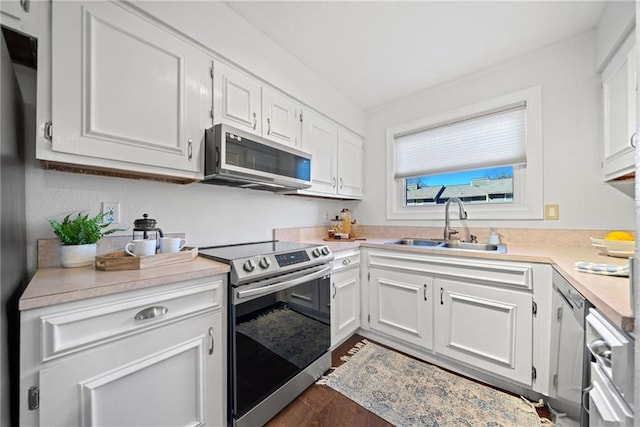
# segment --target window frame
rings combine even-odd
[[[540,85],[487,100],[446,112],[436,114],[386,129],[387,148],[386,213],[387,219],[422,220],[442,220],[444,216],[441,205],[406,206],[404,202],[405,179],[394,179],[395,157],[395,137],[422,129],[463,120],[505,107],[520,102],[526,102],[526,143],[527,165],[513,166],[513,179],[514,201],[507,203],[469,204],[465,205],[470,220],[506,220],[543,219],[543,146],[542,123],[542,89]]]

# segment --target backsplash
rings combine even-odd
[[[498,228],[501,243],[510,244],[519,244],[535,246],[563,246],[578,247],[591,245],[590,237],[603,238],[608,232],[604,230],[547,229],[507,228]],[[443,238],[443,227],[387,226],[378,226],[360,225],[358,232],[360,237],[372,239],[390,239],[406,237],[429,238]],[[273,234],[275,240],[290,241],[301,241],[319,239],[327,237],[328,226],[275,229]],[[458,227],[461,239],[466,240],[468,234],[474,234],[479,242],[487,242],[490,228],[468,228]]]

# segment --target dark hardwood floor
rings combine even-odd
[[[269,427],[306,427],[310,426],[327,427],[355,426],[366,427],[393,426],[388,422],[334,390],[324,385],[313,384],[265,425]],[[345,362],[339,359],[364,338],[355,334],[332,353],[332,366],[336,367]],[[538,411],[540,416],[550,419],[549,412],[546,407]]]
[[[313,384],[271,420],[267,423],[267,427],[278,427],[329,426],[333,427],[346,426],[371,427],[386,426],[393,426],[373,413],[367,410],[336,391],[326,386]],[[344,355],[360,341],[364,338],[355,334],[332,353],[332,366],[336,367],[344,363],[339,358]]]

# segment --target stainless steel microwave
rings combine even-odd
[[[277,192],[307,188],[311,187],[311,154],[283,145],[232,127],[225,124],[219,124],[205,131],[205,175],[203,183],[218,184]]]

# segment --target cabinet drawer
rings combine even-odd
[[[221,308],[222,280],[214,280],[205,283],[187,284],[177,289],[129,298],[103,298],[100,303],[87,307],[77,308],[40,317],[42,340],[42,362],[127,336],[135,334],[209,311]]]
[[[356,267],[360,264],[360,252],[352,252],[350,251],[343,254],[337,254],[332,264],[332,270],[334,273],[340,270]]]

